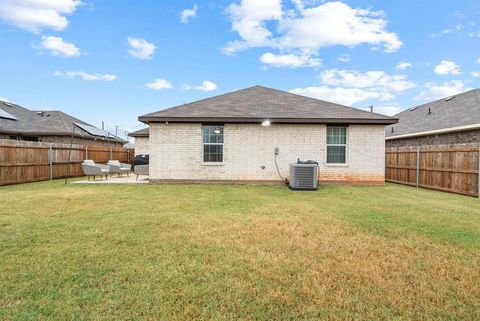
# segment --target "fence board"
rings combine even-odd
[[[385,173],[387,181],[416,186],[417,182],[419,187],[434,189],[472,196],[479,196],[480,170],[480,156],[479,146],[467,145],[444,145],[442,146],[421,146],[419,149],[419,169],[418,182],[416,177],[417,163],[416,155],[417,153],[417,147],[399,147],[386,149],[386,168]]]
[[[125,163],[133,163],[134,153],[133,149],[114,148],[99,146],[71,145],[65,144],[52,144],[37,142],[30,142],[6,140],[0,140],[0,185],[5,185],[46,180],[49,180],[49,146],[52,145],[52,178],[59,178],[64,177],[68,169],[69,176],[83,176],[83,171],[81,165],[84,159],[91,159],[98,163],[105,163],[111,159],[115,159]]]

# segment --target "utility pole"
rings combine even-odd
[[[118,136],[118,125],[116,125],[115,128],[115,136]]]
[[[102,130],[104,130],[104,121],[102,121]]]

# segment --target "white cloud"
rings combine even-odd
[[[364,73],[354,70],[349,70],[329,69],[320,74],[321,85],[302,88],[296,88],[291,90],[291,92],[315,98],[351,106],[360,102],[370,100],[390,101],[395,99],[395,93],[401,92],[416,87],[415,83],[408,80],[406,75],[390,75],[383,71],[369,71]],[[386,114],[389,106],[391,113],[393,109],[391,105],[383,108]]]
[[[192,9],[186,9],[181,12],[180,17],[180,22],[184,24],[188,24],[189,20],[197,15],[197,5],[195,4]]]
[[[439,37],[443,35],[444,35],[461,31],[464,27],[462,24],[457,24],[456,26],[447,28],[443,30],[439,33],[433,33],[428,36],[432,37]]]
[[[186,85],[185,84],[184,89],[191,90],[198,90],[208,92],[213,91],[217,89],[217,85],[210,81],[207,80],[203,81],[201,85],[197,86]]]
[[[480,77],[480,72],[473,72],[470,74],[474,77]]]
[[[233,53],[240,50],[253,47],[272,46],[273,42],[270,38],[272,34],[265,25],[265,22],[273,20],[277,20],[281,19],[282,15],[281,0],[266,0],[262,1],[250,0],[242,0],[241,4],[231,4],[228,9],[232,22],[232,29],[236,31],[243,40],[229,42],[223,50],[227,53]]]
[[[210,81],[206,80],[204,81],[203,81],[201,86],[196,86],[194,89],[208,92],[217,89],[217,85]]]
[[[231,4],[228,9],[232,23],[232,29],[238,33],[240,40],[228,42],[224,49],[225,53],[231,54],[242,50],[257,47],[268,47],[281,50],[283,54],[291,52],[296,53],[300,52],[312,56],[318,55],[320,48],[338,45],[352,47],[363,44],[368,44],[376,46],[383,46],[385,52],[393,52],[398,50],[402,45],[396,34],[386,31],[387,22],[383,17],[383,13],[366,9],[355,9],[342,2],[330,2],[307,8],[302,0],[294,1],[296,5],[295,9],[283,11],[281,0],[267,0],[263,1],[251,0],[242,0],[240,4]]]
[[[407,76],[403,75],[390,75],[382,71],[370,71],[363,73],[353,70],[345,70],[331,69],[325,71],[320,74],[320,78],[323,84],[333,86],[337,86],[353,88],[358,88],[385,91],[401,92],[415,87],[415,83],[407,80]]]
[[[140,38],[128,37],[127,39],[130,47],[127,52],[132,56],[139,59],[145,60],[152,59],[156,49],[156,46],[152,43]]]
[[[68,21],[66,15],[72,14],[82,3],[80,0],[0,0],[0,18],[10,24],[15,26],[38,34],[43,29],[51,29],[59,31],[64,30],[68,25]]]
[[[260,58],[261,62],[266,65],[270,65],[274,67],[287,67],[291,68],[304,67],[317,67],[321,65],[321,59],[313,58],[308,55],[284,54],[277,55],[272,53],[264,53]]]
[[[42,49],[50,51],[50,53],[57,56],[68,57],[73,57],[81,55],[80,49],[75,46],[75,44],[65,42],[62,38],[53,36],[42,36],[42,40],[38,49]]]
[[[83,71],[67,72],[54,71],[54,75],[60,77],[64,77],[70,79],[77,77],[82,79],[85,80],[96,80],[109,81],[113,81],[117,79],[116,75],[110,74],[88,73]]]
[[[344,54],[345,55],[341,55],[338,59],[339,61],[344,62],[345,62],[345,63],[350,61],[351,59],[350,55]]]
[[[348,88],[336,87],[334,88],[326,86],[319,86],[317,87],[296,88],[289,91],[296,94],[297,94],[328,101],[349,106],[351,106],[359,102],[371,99],[378,99],[384,101],[388,101],[396,98],[391,93],[374,91],[357,88]]]
[[[396,70],[404,70],[412,67],[412,64],[408,62],[400,62],[395,66]]]
[[[166,80],[164,79],[155,79],[155,80],[151,82],[146,84],[145,86],[150,89],[155,90],[160,90],[169,89],[173,88],[172,84]]]
[[[456,62],[446,60],[442,60],[434,69],[434,72],[439,75],[457,75],[461,74],[459,66],[455,63]]]
[[[443,83],[443,84],[426,83],[424,89],[414,99],[421,100],[435,100],[451,96],[470,90],[471,88],[465,86],[462,81],[456,80],[451,80],[453,81]]]
[[[442,31],[443,34],[447,34],[455,32],[457,32],[463,29],[463,25],[461,24],[459,24],[457,25],[452,28],[447,28]]]

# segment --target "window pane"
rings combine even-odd
[[[223,143],[223,126],[219,125],[204,125],[203,128],[203,142],[206,143]],[[217,131],[220,133],[215,133],[215,131]]]
[[[327,127],[327,144],[346,144],[346,127]]]
[[[204,145],[204,162],[223,162],[223,145]]]
[[[327,146],[327,163],[346,163],[346,147],[344,146]]]

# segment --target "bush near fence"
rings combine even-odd
[[[134,158],[134,149],[112,148],[102,146],[82,145],[73,145],[65,144],[4,140],[0,140],[0,185],[5,185],[46,180],[65,177],[67,170],[70,177],[75,176],[83,176],[83,171],[81,165],[84,159],[91,159],[98,163],[105,164],[108,160],[113,159],[126,163],[132,163]]]
[[[477,145],[466,144],[464,145],[433,145],[414,147],[398,147],[386,148],[386,171],[385,176],[387,181],[420,187],[480,197],[480,147]]]

